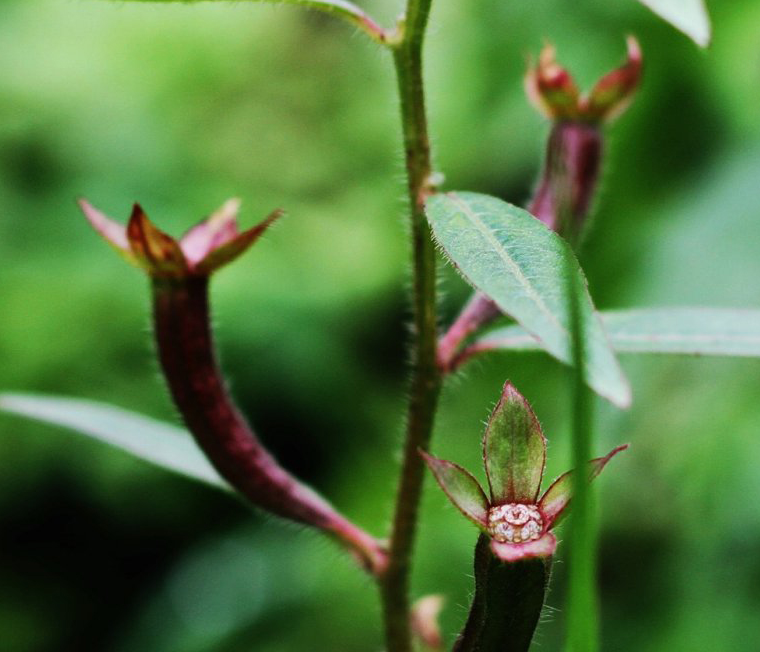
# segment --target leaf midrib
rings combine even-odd
[[[447,193],[447,195],[471,221],[477,229],[491,244],[501,259],[511,270],[525,290],[527,295],[541,312],[565,335],[569,336],[569,332],[557,319],[547,306],[523,272],[519,265],[512,257],[499,240],[493,234],[491,230],[468,206],[456,193]]]

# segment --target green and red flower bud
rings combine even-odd
[[[525,82],[528,97],[539,110],[553,121],[547,144],[543,170],[528,211],[575,246],[580,240],[597,186],[602,162],[603,150],[602,125],[617,117],[631,102],[639,83],[642,67],[641,51],[635,38],[629,36],[627,63],[603,77],[588,94],[582,94],[568,71],[557,63],[553,46],[545,46],[536,65],[529,68]],[[502,314],[498,307],[485,295],[477,292],[439,341],[437,363],[442,372],[451,372],[478,350],[473,347],[459,350],[469,336]]]
[[[530,211],[545,224],[574,243],[579,240],[597,184],[603,153],[603,138],[601,126],[619,116],[630,104],[640,81],[642,66],[641,49],[633,36],[627,39],[628,54],[626,63],[606,75],[586,95],[580,92],[569,72],[556,62],[554,47],[546,46],[540,56],[537,65],[530,67],[525,80],[526,91],[530,100],[541,112],[552,120],[553,126],[548,140],[544,168]]]
[[[642,54],[639,44],[633,36],[628,36],[627,41],[627,60],[622,66],[612,71],[600,79],[590,92],[584,94],[580,92],[571,74],[556,62],[556,49],[550,45],[545,46],[540,55],[537,64],[530,66],[525,78],[525,85],[527,94],[532,103],[545,115],[553,121],[586,122],[598,125],[612,120],[620,115],[628,106],[632,100],[640,80],[642,68]]]
[[[374,574],[381,575],[388,563],[385,546],[337,512],[328,502],[281,467],[260,442],[229,394],[216,360],[210,324],[208,285],[210,274],[245,251],[281,213],[276,211],[252,229],[240,232],[237,227],[238,201],[230,200],[216,213],[189,230],[181,239],[175,240],[155,227],[136,203],[127,227],[121,226],[84,201],[80,202],[83,211],[94,228],[129,261],[148,272],[152,284],[154,332],[161,366],[175,404],[196,441],[221,476],[253,505],[281,517],[318,528],[336,537]]]
[[[525,559],[551,557],[555,552],[557,541],[552,531],[565,511],[571,499],[572,470],[560,476],[539,496],[546,460],[546,441],[539,423],[530,406],[510,382],[506,382],[501,398],[488,421],[483,443],[483,455],[489,490],[488,496],[474,477],[460,466],[425,453],[421,453],[439,484],[454,505],[490,539],[490,549],[495,556],[506,563]],[[624,445],[614,449],[604,457],[591,460],[586,470],[589,481],[596,477],[612,457],[628,446]]]

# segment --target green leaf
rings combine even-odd
[[[452,503],[467,517],[482,529],[486,529],[488,522],[488,513],[489,503],[482,489],[476,479],[467,471],[458,465],[448,461],[437,458],[423,451],[419,452],[434,475],[438,483]]]
[[[682,308],[653,308],[602,312],[600,316],[614,348],[618,353],[646,353],[760,357],[760,309]],[[497,350],[536,350],[541,348],[540,343],[524,329],[516,324],[492,331],[475,342],[474,347],[477,351]]]
[[[510,382],[506,382],[502,395],[489,420],[484,439],[484,460],[493,504],[518,503],[534,504],[537,498],[545,465],[546,451],[546,441],[538,421],[529,404]]]
[[[711,37],[711,28],[709,16],[705,5],[704,0],[638,0],[644,5],[696,42],[700,46],[705,47],[709,44]]]
[[[273,4],[287,4],[296,5],[330,14],[348,22],[364,31],[376,41],[382,43],[386,43],[386,33],[379,25],[358,6],[347,0],[249,0],[255,2],[265,2]],[[193,4],[203,2],[214,2],[218,4],[226,2],[231,4],[233,0],[117,0],[158,4]]]
[[[564,363],[571,363],[570,317],[566,297],[566,256],[570,256],[577,283],[584,287],[581,303],[587,381],[595,391],[620,407],[628,407],[631,399],[630,387],[620,368],[587,292],[585,278],[567,243],[526,211],[493,197],[472,193],[448,193],[433,196],[427,203],[426,212],[437,240],[451,261],[469,283],[490,297],[503,312],[511,316],[540,341],[542,347]]]
[[[186,476],[226,490],[231,490],[211,465],[188,433],[178,427],[108,405],[86,400],[17,394],[1,394],[0,399],[0,409],[36,420],[67,428],[114,446],[153,464]]]

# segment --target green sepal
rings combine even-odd
[[[491,504],[519,503],[534,504],[538,495],[544,468],[546,455],[546,441],[539,423],[529,404],[509,381],[504,386],[502,395],[489,420],[483,443],[483,454],[491,495]]]
[[[558,477],[546,491],[541,498],[538,505],[540,511],[544,519],[544,527],[548,529],[556,526],[558,520],[564,513],[572,497],[572,477],[575,470],[571,470]],[[615,448],[606,455],[589,461],[586,468],[589,483],[598,476],[610,460],[618,453],[628,448],[628,443]]]
[[[421,450],[420,454],[434,475],[438,483],[451,502],[470,520],[483,530],[487,529],[489,503],[485,493],[476,479],[467,471],[458,465],[448,461],[437,458]]]

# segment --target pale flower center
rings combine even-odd
[[[543,532],[543,523],[541,515],[536,505],[531,505],[511,503],[492,507],[488,513],[488,527],[491,537],[501,543],[520,543],[538,539]]]

